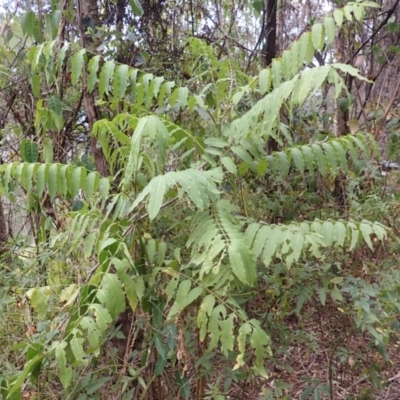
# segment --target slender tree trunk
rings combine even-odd
[[[334,133],[335,137],[339,137],[348,134],[350,131],[347,123],[349,119],[349,112],[348,107],[335,103],[334,126]],[[339,208],[346,212],[347,192],[347,187],[346,178],[343,173],[339,173],[335,179],[335,189],[334,194]],[[340,30],[335,43],[336,48],[335,49],[340,62],[344,62],[340,59],[346,60],[350,58],[352,51],[348,40],[345,36],[343,30]],[[352,78],[349,74],[346,78],[346,86],[351,92]],[[341,99],[346,99],[347,95],[345,90],[343,90]]]
[[[265,12],[266,14],[266,27],[263,27],[265,32],[265,43],[263,51],[264,65],[266,67],[270,66],[272,61],[276,56],[277,27],[277,0],[267,0],[267,4]]]
[[[277,27],[277,0],[267,0],[266,10],[264,10],[266,17],[266,25],[267,26],[263,27],[265,34],[265,42],[263,50],[263,56],[264,66],[267,67],[271,65],[272,61],[276,56]],[[274,138],[270,136],[267,142],[267,148],[268,154],[278,150],[278,143]]]
[[[90,36],[85,33],[89,24],[95,27],[100,25],[100,21],[98,12],[97,1],[95,0],[78,0],[78,20],[82,43],[83,47],[88,49],[91,53],[95,53],[96,49],[96,45]],[[86,86],[86,73],[83,74],[84,94],[83,103],[86,111],[89,127],[90,134],[92,134],[93,126],[96,121],[101,118],[100,113],[95,104],[95,92],[88,93]],[[95,137],[91,135],[90,141],[97,171],[103,176],[108,176],[110,171],[107,161],[102,150],[99,146]]]
[[[7,245],[9,233],[8,234],[7,223],[5,217],[3,203],[2,204],[2,199],[0,197],[0,255],[4,254],[7,250]]]

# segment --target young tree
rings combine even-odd
[[[338,39],[349,42],[378,5],[371,2],[351,2],[316,20],[276,55],[277,33],[278,2],[269,1],[264,10],[258,2],[157,2],[136,0],[127,2],[70,1],[43,3],[5,15],[2,23],[0,91],[8,156],[0,167],[1,195],[25,203],[33,230],[15,264],[3,277],[13,281],[11,299],[25,298],[26,314],[18,311],[23,301],[10,301],[14,318],[27,327],[13,346],[27,359],[1,371],[0,384],[3,398],[21,398],[27,389],[45,399],[56,392],[71,398],[102,397],[139,398],[221,398],[228,391],[246,398],[278,398],[283,390],[277,382],[273,390],[268,389],[268,371],[283,363],[281,350],[315,335],[300,322],[304,308],[315,318],[325,309],[340,322],[325,335],[306,344],[307,352],[318,347],[330,354],[326,367],[329,373],[302,385],[302,397],[334,396],[333,362],[346,345],[345,338],[368,331],[383,355],[393,332],[388,320],[399,314],[399,305],[387,299],[398,291],[394,270],[387,268],[382,278],[366,272],[359,254],[379,258],[390,231],[373,212],[386,209],[375,197],[374,186],[362,190],[359,166],[380,155],[374,137],[357,125],[351,134],[331,135],[327,97],[333,103],[346,100],[349,112],[354,112],[349,82],[369,82],[352,64],[334,58]],[[341,176],[345,195],[344,207],[335,206],[332,185]],[[245,22],[252,21],[266,19],[254,36]],[[257,394],[247,389],[246,382],[257,382]],[[9,243],[10,251],[17,251],[19,242]],[[34,257],[28,247],[32,238],[35,244]],[[316,116],[325,108],[326,121]],[[293,330],[293,315],[298,322]],[[265,143],[275,143],[267,150]]]

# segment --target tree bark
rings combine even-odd
[[[108,163],[101,148],[98,144],[97,139],[92,134],[93,126],[96,121],[101,118],[100,113],[95,105],[94,92],[90,93],[87,90],[86,73],[83,74],[84,95],[83,102],[86,112],[89,126],[90,140],[93,155],[97,171],[103,176],[108,176],[110,172]],[[78,21],[82,44],[82,47],[89,49],[91,53],[95,53],[96,45],[93,41],[90,35],[86,35],[88,20],[93,27],[100,26],[100,21],[98,12],[97,1],[95,0],[78,0]]]
[[[264,10],[266,17],[266,25],[267,26],[263,27],[265,34],[265,42],[263,50],[263,58],[265,67],[269,67],[276,56],[277,27],[277,0],[267,0],[266,10]],[[278,144],[276,140],[270,136],[267,142],[267,148],[268,154],[278,150]]]
[[[4,254],[7,250],[7,245],[9,233],[8,231],[7,224],[5,217],[3,203],[2,204],[2,199],[0,197],[0,255]]]
[[[266,14],[266,27],[264,27],[265,35],[265,43],[263,51],[264,62],[264,66],[266,67],[270,66],[272,61],[276,56],[276,51],[277,29],[277,0],[267,0],[267,4],[265,12]]]

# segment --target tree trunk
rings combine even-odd
[[[87,78],[85,73],[83,74],[84,94],[83,101],[87,116],[89,127],[89,132],[91,136],[90,141],[97,171],[103,176],[107,176],[110,174],[108,163],[101,148],[98,144],[97,139],[92,135],[93,126],[96,121],[101,118],[100,113],[95,105],[94,92],[90,93],[87,91],[86,78]],[[81,35],[82,46],[88,49],[93,54],[96,50],[96,46],[90,35],[85,34],[88,26],[99,26],[100,22],[96,0],[78,0],[78,15],[79,27]]]
[[[276,56],[276,51],[277,29],[277,0],[268,0],[265,12],[266,14],[266,27],[263,27],[265,32],[265,43],[263,51],[264,65],[266,67],[270,66],[272,61]]]
[[[7,223],[5,218],[4,209],[1,197],[0,199],[0,255],[4,254],[7,250],[8,234]]]
[[[267,0],[267,5],[264,11],[266,15],[266,25],[267,26],[263,27],[265,34],[265,44],[263,50],[263,54],[264,66],[267,67],[271,65],[272,61],[276,56],[277,25],[277,0]],[[278,143],[274,138],[270,136],[267,142],[267,148],[268,154],[278,150]]]

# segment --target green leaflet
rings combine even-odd
[[[233,273],[237,276],[240,281],[245,284],[251,286],[255,284],[256,278],[255,263],[252,255],[250,251],[243,241],[236,240],[232,240],[232,241],[228,248],[228,253],[229,259]]]
[[[264,69],[260,71],[259,78],[259,86],[261,94],[263,95],[268,92],[270,87],[271,81],[271,73],[270,69]]]
[[[225,319],[226,315],[226,309],[223,305],[219,305],[214,308],[209,319],[209,323],[208,328],[210,340],[209,342],[208,351],[210,351],[216,347],[219,341],[221,333],[220,326],[221,322]]]
[[[324,22],[325,33],[327,38],[327,44],[329,44],[329,45],[333,43],[335,36],[335,22],[333,18],[331,17],[325,17]]]
[[[59,52],[57,62],[57,66],[58,70],[61,70],[65,59],[66,53],[69,47],[69,42],[65,42]]]
[[[338,246],[343,246],[345,242],[347,234],[346,229],[346,227],[344,223],[340,221],[337,221],[335,224],[333,231],[333,242],[336,242]]]
[[[24,161],[29,163],[33,163],[37,162],[39,155],[39,151],[38,144],[35,142],[31,140],[23,139],[20,144],[20,148],[21,156]]]
[[[37,19],[35,14],[33,11],[29,10],[24,15],[22,21],[22,28],[24,33],[29,35],[33,37],[35,26],[36,22],[37,24]]]
[[[147,208],[148,210],[150,220],[154,219],[157,216],[162,204],[167,187],[166,180],[161,177],[156,177],[153,182],[152,186],[152,190],[149,194],[149,200]]]
[[[250,337],[250,343],[255,352],[256,358],[255,366],[258,373],[262,376],[266,378],[267,374],[264,366],[265,360],[271,353],[270,345],[271,341],[269,337],[265,331],[259,326],[259,321],[255,320],[252,320],[253,327],[253,331]]]
[[[317,50],[321,50],[324,44],[324,28],[322,24],[318,23],[317,23],[312,26],[312,39],[314,47]]]
[[[342,27],[343,19],[343,11],[340,9],[336,9],[333,14],[335,22],[340,29]]]
[[[216,300],[214,296],[209,294],[210,295],[208,295],[204,297],[198,312],[197,321],[197,327],[200,328],[200,340],[203,341],[206,335],[208,318],[211,314],[215,304]]]
[[[201,294],[203,290],[201,287],[196,287],[191,290],[191,280],[183,280],[180,284],[176,293],[176,298],[174,303],[170,310],[170,311],[167,317],[167,321],[174,317],[177,313],[182,311],[190,304],[198,298]]]
[[[228,356],[229,352],[233,350],[234,346],[234,326],[235,316],[232,312],[232,314],[230,314],[226,320],[220,322],[220,333],[221,349],[223,353],[227,356]]]
[[[291,79],[292,75],[292,72],[294,68],[292,64],[292,63],[296,64],[298,60],[292,59],[291,60],[291,56],[295,59],[297,55],[296,52],[291,53],[291,52],[287,50],[283,52],[282,58],[282,62],[283,76],[285,81]]]
[[[129,0],[130,4],[135,15],[140,17],[141,16],[142,16],[144,12],[140,2],[139,0]]]
[[[299,260],[304,248],[304,243],[306,239],[304,234],[301,232],[297,232],[292,235],[290,242],[291,252],[286,257],[286,264],[288,268],[290,268],[292,264],[298,260]]]
[[[59,165],[57,164],[50,164],[48,170],[47,183],[49,195],[50,199],[54,199],[56,195],[57,191],[58,175],[59,169]]]
[[[112,318],[115,318],[119,314],[125,310],[125,297],[121,283],[116,274],[107,273],[103,275],[101,286],[96,295],[99,300],[106,306],[107,310]]]
[[[237,166],[236,165],[230,157],[224,157],[220,159],[222,163],[227,170],[234,175],[237,176],[238,174]]]
[[[290,151],[296,167],[303,175],[304,172],[304,162],[303,155],[300,149],[296,148],[291,148]]]
[[[115,67],[115,62],[111,60],[110,61],[106,61],[102,67],[101,70],[99,77],[99,94],[102,99],[105,93],[107,96],[109,93],[109,86],[110,80],[113,76]]]
[[[108,326],[113,320],[108,310],[99,304],[94,303],[89,306],[89,307],[94,313],[94,314],[96,318],[96,322],[102,332],[106,330]]]
[[[75,334],[79,334],[79,331],[75,331],[73,336],[69,342],[69,345],[72,351],[74,357],[77,362],[82,363],[83,363],[84,357],[85,357],[85,353],[82,346],[83,342],[84,341],[82,337],[79,337]]]
[[[234,370],[238,369],[239,368],[244,365],[244,357],[246,349],[246,345],[247,337],[251,332],[252,331],[252,327],[250,323],[246,322],[246,323],[242,324],[240,328],[239,329],[239,333],[237,337],[238,347],[239,353],[236,359],[236,364],[233,369]]]
[[[118,101],[122,100],[123,96],[124,97],[127,86],[128,78],[128,66],[126,65],[119,65],[115,70],[113,86],[114,98]]]
[[[281,173],[283,178],[287,177],[289,173],[290,165],[289,159],[286,153],[284,152],[279,152],[277,153],[276,154],[277,162],[279,166],[279,169]]]
[[[360,231],[362,235],[362,236],[370,249],[373,250],[373,245],[370,236],[373,232],[373,230],[370,223],[368,222],[361,222],[359,226]]]
[[[352,5],[346,5],[343,9],[343,13],[346,18],[349,22],[352,22],[353,18],[352,13],[353,13],[353,9]]]
[[[22,185],[28,194],[31,190],[32,184],[32,178],[35,171],[37,169],[37,165],[31,164],[29,165],[25,165],[23,176],[21,177],[21,181]]]
[[[61,116],[62,114],[62,103],[58,97],[56,96],[49,96],[47,99],[47,103],[49,108],[52,112],[53,114],[57,116]]]
[[[51,40],[55,39],[57,36],[58,31],[62,14],[61,10],[56,10],[51,13],[45,15],[46,27],[46,31],[47,37]]]
[[[73,375],[73,373],[72,368],[68,367],[67,367],[65,350],[64,349],[69,344],[65,341],[62,341],[57,344],[55,348],[55,356],[58,363],[58,367],[60,372],[60,380],[64,389],[66,389],[69,385],[72,379]]]
[[[272,67],[271,65],[272,70],[273,84],[274,88],[278,88],[280,86],[282,79],[282,65],[280,60],[274,59],[272,62]]]
[[[51,138],[44,138],[43,141],[43,158],[45,163],[51,163],[55,160],[54,159],[53,143],[51,139]]]
[[[85,182],[85,189],[84,187],[85,194],[87,198],[91,198],[94,192],[96,192],[98,188],[100,178],[99,174],[95,172],[92,172],[87,175]]]
[[[97,81],[97,73],[99,66],[99,64],[100,56],[98,55],[91,57],[89,62],[88,65],[88,71],[89,73],[87,79],[87,89],[90,94],[93,90]]]
[[[88,340],[90,345],[92,349],[98,349],[99,345],[100,345],[100,341],[102,334],[98,326],[92,317],[88,316],[84,316],[80,321],[80,325],[85,332],[86,330]]]
[[[29,10],[24,15],[22,19],[22,29],[24,33],[32,37],[36,42],[41,43],[43,40],[42,30],[42,26],[40,21],[36,16],[36,15],[33,11]]]
[[[84,56],[86,52],[86,50],[85,49],[81,49],[77,53],[76,52],[72,58],[71,67],[71,80],[72,84],[76,85],[81,75],[84,62]]]

